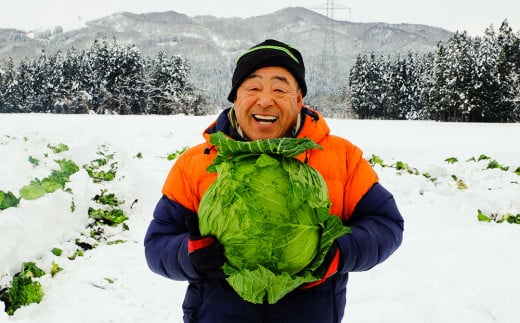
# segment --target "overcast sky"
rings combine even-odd
[[[270,13],[286,7],[299,6],[315,10],[325,14],[325,10],[318,9],[326,7],[328,1],[314,0],[301,1],[278,0],[241,1],[237,0],[2,0],[0,7],[0,28],[15,28],[27,31],[35,29],[48,29],[59,25],[67,30],[87,21],[123,11],[135,13],[157,12],[171,10],[191,16],[208,14],[219,17],[250,17]],[[356,22],[417,23],[445,28],[451,31],[466,30],[472,35],[482,34],[487,27],[493,24],[496,31],[505,18],[515,32],[520,30],[520,0],[426,0],[337,0],[328,2],[339,8],[334,11],[334,18]]]

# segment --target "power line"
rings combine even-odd
[[[317,10],[324,10],[327,17],[326,23],[322,25],[324,34],[322,50],[322,64],[323,70],[327,71],[328,77],[331,84],[335,84],[335,67],[337,65],[336,41],[335,36],[336,28],[335,11],[340,10],[348,10],[350,16],[352,8],[335,4],[333,0],[328,0],[325,4],[314,6],[310,9]]]
[[[348,10],[349,16],[351,15],[352,8],[341,5],[335,4],[333,0],[329,0],[324,4],[312,7],[313,10],[324,10],[327,18],[322,26],[323,35],[322,56],[321,58],[322,62],[321,74],[327,83],[328,93],[322,93],[322,99],[326,100],[321,102],[330,106],[333,115],[346,116],[351,116],[352,114],[350,105],[343,103],[343,99],[340,102],[329,99],[335,96],[330,93],[337,93],[337,91],[342,90],[345,83],[345,78],[340,79],[337,56],[336,37],[336,27],[337,21],[335,15],[336,12],[340,10]]]

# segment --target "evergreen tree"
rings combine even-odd
[[[19,99],[18,92],[18,83],[17,74],[12,58],[9,59],[5,68],[0,74],[0,113],[9,113],[18,112],[18,108],[21,103]]]
[[[367,67],[367,59],[366,55],[358,55],[349,75],[349,84],[351,92],[351,102],[353,111],[359,118],[363,119],[367,118],[370,114],[370,109],[364,98],[368,91],[367,89],[368,85],[366,76],[367,72],[366,65]]]
[[[401,82],[400,76],[393,67],[390,56],[385,57],[380,56],[375,58],[373,62],[374,78],[372,85],[374,89],[373,93],[374,113],[374,118],[393,119],[399,113],[397,103],[399,92],[397,89],[396,82]]]
[[[91,110],[100,113],[105,113],[105,110],[110,111],[99,105],[101,104],[102,96],[106,100],[110,93],[114,80],[111,73],[111,69],[109,65],[109,55],[108,44],[105,40],[101,43],[96,39],[91,47],[84,52],[81,66],[82,82],[85,89],[90,96],[91,100],[89,105]]]
[[[499,93],[502,100],[499,115],[499,122],[510,122],[520,120],[516,114],[519,109],[519,104],[518,99],[520,91],[518,84],[518,70],[515,66],[519,54],[518,45],[518,39],[513,33],[506,19],[499,28],[497,39],[499,50],[498,62],[497,63],[499,83]]]
[[[420,56],[414,52],[405,57],[399,57],[386,61],[372,53],[369,57],[360,54],[350,72],[350,88],[352,109],[361,118],[424,119],[428,118],[444,121],[520,122],[520,36],[514,34],[505,19],[496,35],[492,27],[486,29],[484,37],[469,37],[466,32],[458,32],[445,44],[439,42],[436,52]]]
[[[72,48],[67,51],[62,60],[58,60],[60,64],[59,68],[63,70],[62,72],[63,80],[59,89],[58,100],[55,104],[56,106],[56,112],[63,113],[89,113],[90,94],[86,90],[85,82],[83,82],[84,78],[82,74],[82,56],[83,52],[79,54],[75,52],[74,48]]]
[[[428,110],[429,100],[429,91],[432,87],[432,81],[431,74],[428,72],[432,69],[433,63],[433,53],[429,53],[425,55],[421,55],[411,52],[408,56],[409,77],[408,86],[408,96],[409,108],[406,112],[405,119],[412,120],[425,120],[430,119],[429,108]]]
[[[435,87],[435,77],[433,72],[435,64],[435,53],[431,52],[422,56],[420,60],[421,64],[421,67],[415,71],[418,80],[416,94],[418,97],[418,102],[415,103],[415,108],[411,109],[408,113],[407,119],[416,120],[424,120],[433,119],[432,112],[432,104],[433,90]]]
[[[49,112],[46,103],[49,103],[46,80],[47,76],[47,70],[46,66],[47,62],[47,58],[46,54],[43,50],[40,56],[37,60],[29,61],[28,68],[28,73],[30,84],[31,91],[27,94],[26,103],[30,112]]]
[[[185,105],[189,103],[184,96],[191,90],[186,89],[188,82],[187,78],[189,73],[188,65],[178,56],[167,58],[163,52],[159,52],[155,60],[151,61],[151,66],[149,69],[152,71],[150,79],[150,88],[148,92],[153,94],[151,102],[151,108],[150,112],[161,114],[172,114],[185,113],[186,106]]]
[[[21,61],[18,68],[17,83],[16,97],[18,97],[17,101],[21,104],[16,108],[16,112],[32,112],[31,108],[29,104],[30,100],[34,97],[32,79],[32,75],[28,60]]]
[[[144,76],[144,62],[138,50],[135,46],[131,47],[111,46],[108,48],[109,70],[105,77],[108,81],[105,85],[104,90],[102,93],[101,108],[111,113],[124,114],[140,114],[144,113],[145,99],[142,81]]]
[[[385,119],[405,119],[407,116],[409,111],[413,109],[413,105],[415,85],[416,81],[413,76],[412,67],[411,54],[407,57],[403,57],[399,56],[395,61],[387,63],[391,72],[391,78],[388,83],[389,87],[391,102],[387,112],[385,115]]]
[[[499,81],[497,65],[499,53],[496,40],[496,35],[491,25],[484,33],[484,38],[475,38],[475,47],[478,54],[476,62],[476,66],[477,76],[474,87],[475,91],[475,100],[478,107],[471,115],[469,121],[493,121],[498,119],[496,112],[500,110],[501,100],[499,89]]]
[[[381,118],[385,115],[385,109],[386,95],[385,90],[387,86],[385,82],[388,78],[386,71],[386,66],[382,57],[375,54],[371,53],[369,58],[365,55],[358,55],[355,63],[350,73],[349,82],[352,95],[352,109],[361,119]]]
[[[448,69],[448,90],[450,94],[450,115],[449,120],[454,121],[462,121],[467,120],[469,115],[474,107],[474,103],[471,95],[475,78],[473,73],[474,57],[471,41],[466,32],[459,33],[457,32],[453,38],[448,41],[448,60],[449,64]]]
[[[448,71],[446,47],[442,43],[438,43],[431,72],[432,81],[433,86],[429,94],[430,109],[430,113],[435,120],[446,121],[447,119],[447,108],[449,101],[447,86],[448,80],[447,69]]]

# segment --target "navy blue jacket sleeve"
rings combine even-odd
[[[198,277],[189,259],[187,250],[188,232],[184,220],[186,215],[193,212],[163,195],[158,202],[154,211],[153,218],[149,226],[144,239],[145,255],[148,266],[154,272],[163,276],[176,280],[192,280]]]
[[[351,217],[346,224],[351,227],[352,232],[341,237],[336,240],[339,246],[343,260],[338,268],[340,272],[363,271],[367,270],[382,262],[386,259],[400,246],[403,237],[404,221],[397,207],[394,199],[391,193],[384,188],[381,184],[376,183],[362,198],[358,203]]]

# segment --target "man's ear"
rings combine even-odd
[[[304,104],[303,103],[303,98],[301,90],[298,90],[297,97],[297,106],[299,110],[300,112]]]

